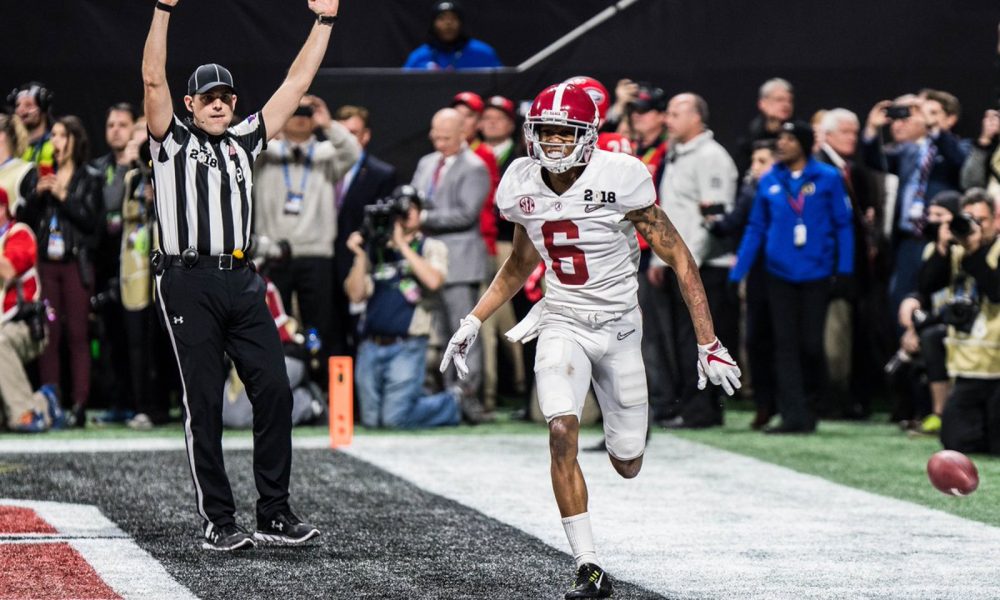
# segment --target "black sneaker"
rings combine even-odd
[[[250,533],[238,525],[232,524],[219,527],[209,524],[206,529],[205,536],[205,540],[202,545],[202,549],[220,551],[233,551],[243,549],[247,549],[255,547],[256,543]]]
[[[606,575],[602,568],[591,563],[586,563],[578,568],[574,587],[565,594],[566,600],[581,598],[609,598],[612,594],[612,582],[610,577]]]
[[[269,543],[291,545],[300,544],[320,535],[320,531],[314,526],[301,520],[289,511],[284,511],[267,518],[258,516],[257,531],[253,534],[256,540]]]

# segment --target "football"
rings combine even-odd
[[[956,496],[965,496],[975,491],[979,483],[978,472],[973,462],[966,456],[959,452],[951,450],[943,450],[932,455],[928,462],[927,467],[928,476],[933,486],[945,494]]]

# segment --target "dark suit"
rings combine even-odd
[[[888,360],[891,346],[894,342],[892,331],[884,317],[887,292],[887,268],[880,268],[881,260],[877,252],[885,253],[887,244],[880,233],[885,211],[882,199],[882,192],[875,173],[863,165],[838,156],[845,168],[841,168],[833,156],[834,150],[824,145],[815,155],[815,159],[832,166],[840,171],[852,205],[854,236],[854,265],[855,293],[833,298],[826,329],[849,330],[852,336],[838,338],[850,340],[850,346],[840,348],[849,355],[850,381],[833,381],[829,405],[822,407],[824,413],[833,416],[857,417],[868,413],[875,382],[881,380],[880,366]],[[874,221],[868,224],[865,214],[871,208],[874,212]],[[845,314],[839,310],[843,306],[849,306],[849,313]],[[838,371],[831,362],[831,374],[836,375]],[[837,305],[837,299],[847,301],[847,305]]]
[[[871,139],[861,139],[861,156],[865,164],[876,171],[894,173],[900,178],[896,201],[892,210],[886,210],[886,217],[892,225],[892,246],[895,257],[889,292],[890,316],[894,322],[899,305],[905,297],[916,289],[917,275],[925,242],[919,234],[907,231],[901,226],[909,217],[906,213],[903,204],[907,183],[920,171],[921,147],[918,143],[903,143],[890,148],[884,148],[879,135]],[[936,137],[930,137],[928,142],[935,147],[935,158],[927,175],[926,186],[923,196],[925,204],[930,202],[938,192],[960,189],[960,172],[967,154],[957,137],[943,131]]]
[[[354,255],[346,246],[346,242],[351,233],[360,229],[364,216],[364,207],[389,196],[397,184],[397,175],[395,167],[363,151],[360,160],[360,166],[344,195],[343,200],[337,211],[337,235],[334,243],[335,281],[335,319],[342,323],[354,322],[348,311],[348,301],[343,290],[343,283],[352,267]],[[352,326],[349,332],[346,340],[334,340],[334,348],[341,347],[341,352],[349,351],[352,355],[355,347],[353,340],[355,332]]]

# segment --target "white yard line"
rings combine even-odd
[[[175,580],[156,559],[140,547],[94,506],[29,500],[0,499],[0,506],[15,506],[29,508],[57,530],[57,534],[48,534],[42,539],[7,540],[0,536],[0,544],[11,543],[47,543],[66,542],[83,556],[105,583],[125,600],[150,599],[193,600],[197,597]]]
[[[618,477],[603,454],[582,453],[580,461],[589,484],[591,514],[599,556],[612,574],[673,598],[707,599],[714,598],[804,599],[809,598],[994,599],[1000,596],[1000,529],[908,503],[868,493],[753,459],[667,436],[657,436],[647,451],[643,473],[631,482]],[[547,440],[539,436],[361,436],[347,452],[418,485],[528,533],[563,551],[569,551],[550,487]]]

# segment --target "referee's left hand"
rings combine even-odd
[[[308,0],[308,5],[311,10],[318,15],[323,16],[335,16],[338,14],[339,6],[339,0]]]

